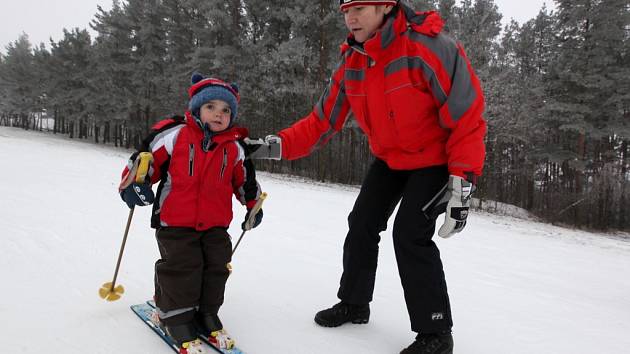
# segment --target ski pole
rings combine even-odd
[[[122,258],[131,222],[135,207],[132,207],[129,212],[129,214],[124,234],[123,240],[121,245],[117,262],[113,279],[111,282],[107,282],[103,284],[99,290],[100,297],[108,301],[115,301],[119,299],[124,292],[124,288],[121,284],[116,287],[116,281]]]
[[[99,290],[99,296],[108,301],[115,301],[119,299],[124,292],[124,287],[121,285],[116,286],[116,281],[129,231],[135,207],[131,207],[129,213],[123,237],[113,278],[111,282],[104,283]],[[144,183],[147,174],[151,163],[152,163],[152,154],[147,152],[142,152],[139,156],[139,161],[137,164],[136,183]]]
[[[260,196],[258,200],[250,212],[249,216],[245,223],[246,227],[245,227],[232,251],[233,256],[242,239],[246,232],[246,231],[250,230],[254,220],[255,216],[260,209],[261,209],[263,203],[267,196],[267,192],[263,192]]]

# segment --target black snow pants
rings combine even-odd
[[[223,303],[225,286],[229,273],[228,264],[231,260],[232,243],[226,228],[214,228],[204,231],[197,231],[191,228],[171,227],[163,227],[156,230],[156,237],[161,257],[155,264],[155,300],[163,322],[167,325],[176,325],[186,323],[192,320],[196,311],[216,314]]]
[[[427,333],[449,330],[452,326],[452,319],[446,283],[439,251],[432,239],[435,230],[437,210],[422,210],[438,195],[444,193],[449,174],[446,166],[431,167],[414,170],[392,170],[382,161],[377,159],[371,166],[366,176],[352,210],[348,217],[349,230],[345,240],[343,256],[343,269],[338,296],[342,301],[352,304],[366,304],[372,301],[377,264],[380,237],[379,233],[387,229],[387,223],[396,206],[400,202],[399,208],[393,226],[393,240],[398,269],[411,322],[411,331]]]

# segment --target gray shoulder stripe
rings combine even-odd
[[[395,39],[395,32],[393,26],[393,22],[394,24],[395,17],[392,16],[387,19],[387,21],[383,27],[381,41],[381,47],[382,49],[386,49]]]
[[[317,104],[316,103],[315,109],[317,114],[320,119],[321,120],[325,119],[324,110],[324,105],[329,95],[330,83],[324,90],[324,91],[320,97]]]
[[[331,88],[334,82],[334,74],[338,72],[345,62],[345,58],[342,58],[333,72],[333,77],[329,78],[329,82],[317,103],[315,106],[315,111],[321,120],[326,118],[324,111],[324,105],[330,94]]]
[[[425,46],[436,55],[449,75],[451,82],[450,90],[445,102],[448,106],[452,119],[456,122],[461,118],[474,102],[477,97],[477,95],[472,84],[472,78],[465,59],[462,55],[455,41],[450,37],[441,33],[437,37],[432,37],[408,30],[405,34],[412,40]],[[431,82],[432,90],[435,85]]]
[[[422,69],[424,76],[431,88],[432,93],[441,105],[445,103],[447,99],[446,92],[437,78],[434,69],[420,57],[416,56],[417,57],[401,57],[388,64],[385,68],[385,76],[393,75],[399,71],[407,69],[409,70],[416,69]]]
[[[451,70],[455,68],[455,62],[459,52],[456,42],[450,37],[442,33],[439,34],[435,37],[431,37],[414,31],[410,29],[404,33],[413,41],[420,43],[426,47],[438,57],[444,67],[452,74]]]
[[[335,102],[329,116],[329,129],[325,132],[321,134],[318,141],[318,142],[314,145],[318,147],[322,145],[324,141],[326,141],[327,137],[336,133],[334,127],[336,123],[340,116],[341,110],[343,106],[346,99],[345,85],[345,81],[341,81]],[[323,107],[318,102],[317,109],[319,114],[319,109],[322,109],[323,113]],[[328,88],[326,91],[326,96],[328,96]],[[322,102],[321,98],[319,102]],[[319,117],[323,117],[323,114]]]
[[[339,117],[342,108],[346,99],[345,86],[345,81],[341,81],[335,102],[330,115],[330,121],[329,123],[332,129]]]
[[[329,140],[332,136],[336,134],[337,133],[331,126],[328,131],[321,135],[318,141],[315,146],[315,147],[320,148],[324,146],[325,142]]]
[[[156,135],[149,145],[151,151],[155,151],[165,144],[168,136],[168,140],[174,145],[180,130],[185,126],[185,124],[181,124],[175,126],[160,133]],[[169,153],[170,155],[170,150]]]
[[[361,69],[346,69],[344,75],[344,79],[348,81],[363,81],[365,78],[365,71]]]
[[[464,57],[461,54],[457,56],[455,65],[456,65],[454,74],[452,78],[452,85],[450,93],[446,103],[448,107],[452,119],[456,122],[462,117],[475,101],[477,97],[477,93],[473,87],[471,74],[470,74],[467,63]]]

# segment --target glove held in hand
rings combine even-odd
[[[262,222],[263,216],[263,210],[259,209],[257,213],[250,219],[250,215],[252,211],[252,209],[248,209],[247,214],[246,212],[245,218],[242,224],[241,223],[242,230],[246,231],[256,227]]]
[[[123,201],[127,204],[129,208],[133,208],[135,206],[146,206],[152,204],[154,201],[154,194],[151,188],[150,184],[146,183],[132,183],[123,190],[120,194]]]
[[[458,176],[450,175],[447,190],[443,200],[448,200],[446,207],[445,222],[439,229],[438,234],[440,237],[447,238],[461,231],[465,227],[470,205],[470,199],[475,188],[472,183]]]
[[[262,139],[252,139],[246,138],[242,141],[246,144],[247,158],[254,159],[267,159],[280,160],[282,156],[281,138],[277,136],[273,135],[267,135],[264,140]]]

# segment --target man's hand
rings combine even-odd
[[[470,205],[471,196],[475,188],[472,183],[458,176],[450,175],[445,198],[449,201],[446,207],[445,221],[438,231],[439,237],[447,238],[461,231],[465,227]]]
[[[242,140],[246,144],[245,148],[247,152],[247,158],[252,159],[265,159],[280,160],[282,155],[281,138],[275,135],[268,135],[263,139],[254,139],[246,138]]]

